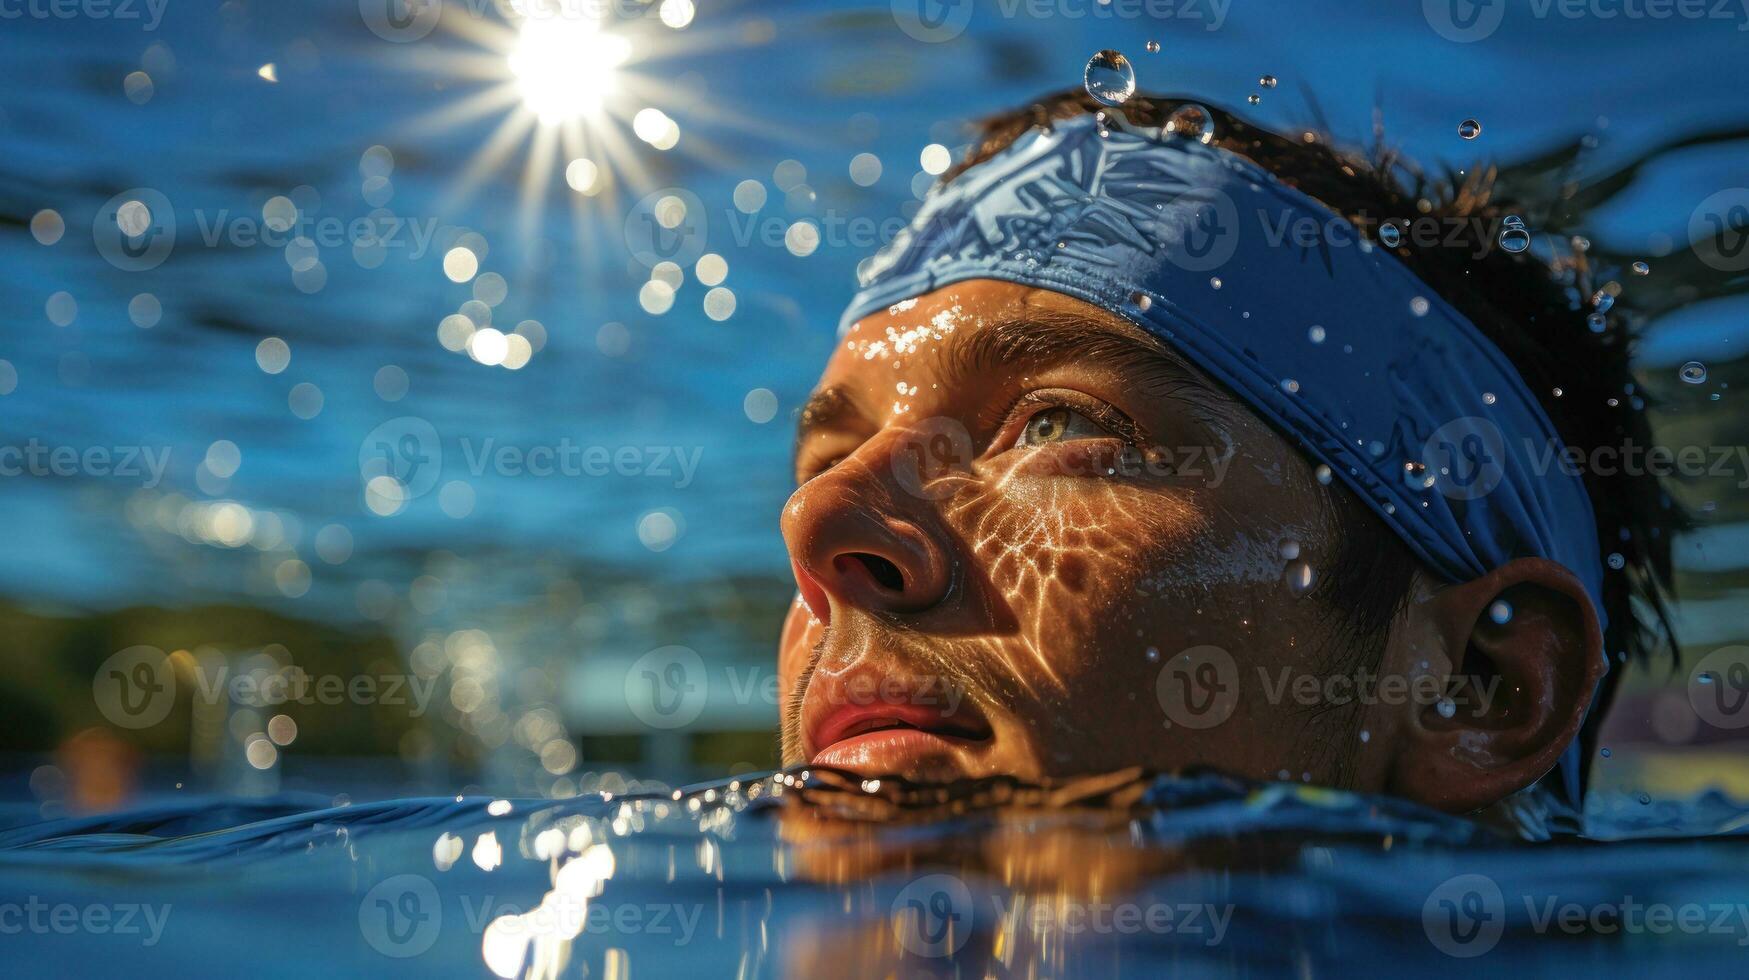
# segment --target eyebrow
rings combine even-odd
[[[1133,375],[1137,385],[1160,397],[1180,397],[1208,422],[1221,422],[1230,396],[1214,387],[1174,351],[1149,336],[1106,324],[1088,316],[1060,310],[1035,309],[995,320],[975,331],[951,335],[942,343],[943,386],[955,390],[994,371],[1067,360],[1104,362]],[[823,430],[859,423],[873,428],[875,418],[860,406],[851,387],[836,383],[815,392],[799,411],[795,448],[798,455],[807,438]]]

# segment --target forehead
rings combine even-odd
[[[842,336],[822,378],[821,387],[853,382],[867,375],[872,367],[904,366],[919,370],[941,365],[974,347],[988,347],[995,332],[1030,335],[1034,355],[1070,354],[1073,339],[1102,337],[1157,351],[1159,356],[1176,361],[1178,357],[1137,326],[1087,302],[1048,290],[994,280],[970,280],[902,301],[860,319]]]

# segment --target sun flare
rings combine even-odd
[[[552,126],[568,121],[601,115],[607,98],[617,90],[619,68],[632,53],[628,40],[605,31],[591,18],[560,18],[524,19],[507,60],[524,103],[543,125]]]

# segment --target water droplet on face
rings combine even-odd
[[[1401,233],[1394,223],[1386,222],[1379,227],[1378,237],[1381,243],[1388,247],[1397,247],[1401,240]]]
[[[1301,546],[1299,542],[1295,540],[1290,539],[1282,541],[1277,551],[1283,560],[1290,561],[1298,558],[1301,552]]]
[[[1209,144],[1215,138],[1215,123],[1212,114],[1207,108],[1195,103],[1185,103],[1176,108],[1169,117],[1165,127],[1166,133],[1195,139],[1204,144]]]
[[[1151,40],[1146,43],[1145,48],[1148,53],[1152,54],[1157,53],[1161,50],[1161,46],[1159,42],[1155,40]]]
[[[1625,557],[1619,553],[1611,553],[1607,558],[1607,563],[1610,568],[1614,570],[1619,570],[1625,567]]]
[[[1607,327],[1607,318],[1602,312],[1593,312],[1587,318],[1587,322],[1590,329],[1593,333],[1603,333]]]
[[[1328,465],[1320,464],[1315,471],[1315,477],[1318,483],[1322,485],[1328,485],[1331,483],[1333,476],[1332,470]]]
[[[1271,74],[1266,74],[1260,77],[1258,84],[1265,89],[1274,89],[1277,85],[1277,78]]]
[[[1510,253],[1521,253],[1529,247],[1532,237],[1522,225],[1508,225],[1502,229],[1499,239],[1500,247]]]
[[[1462,121],[1459,125],[1458,130],[1460,137],[1466,140],[1472,140],[1478,137],[1482,131],[1482,127],[1479,121],[1473,118],[1469,118]]]
[[[1314,325],[1308,329],[1308,338],[1312,344],[1322,344],[1326,338],[1326,331],[1322,326]]]
[[[1635,261],[1631,267],[1635,275],[1645,275],[1649,274],[1649,265],[1643,261]]]
[[[1691,384],[1701,384],[1707,380],[1708,374],[1706,366],[1698,361],[1689,361],[1681,366],[1679,370],[1679,376],[1682,381]]]
[[[1449,698],[1441,698],[1436,705],[1436,710],[1441,717],[1448,719],[1454,717],[1456,710],[1456,704]]]
[[[1510,622],[1513,616],[1512,606],[1505,599],[1498,599],[1489,605],[1488,612],[1489,617],[1496,625],[1504,625]]]
[[[1107,106],[1118,106],[1128,100],[1135,91],[1135,80],[1133,68],[1125,56],[1115,50],[1106,49],[1097,52],[1087,63],[1084,74],[1085,89],[1094,99]]]
[[[1284,575],[1285,581],[1290,593],[1296,597],[1302,597],[1312,590],[1315,583],[1315,573],[1310,564],[1302,559],[1295,559],[1287,565]]]
[[[1136,292],[1131,296],[1132,303],[1140,310],[1145,312],[1150,309],[1152,301],[1150,296],[1141,292]]]

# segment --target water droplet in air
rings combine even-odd
[[[1308,338],[1313,344],[1322,344],[1326,338],[1326,331],[1322,326],[1314,325],[1308,329]]]
[[[1504,625],[1510,622],[1513,616],[1513,608],[1505,599],[1497,599],[1489,606],[1488,613],[1491,620],[1498,625]]]
[[[1295,540],[1290,539],[1282,541],[1278,549],[1281,559],[1289,561],[1298,558],[1301,552],[1301,546],[1299,542]]]
[[[1281,386],[1284,391],[1291,394],[1299,392],[1300,386],[1296,379],[1282,379]]]
[[[1148,647],[1146,650],[1146,659],[1151,662],[1157,662],[1160,655],[1158,649],[1154,647]]]
[[[1449,698],[1441,698],[1436,705],[1437,711],[1442,718],[1451,718],[1455,715],[1456,709],[1455,703]]]
[[[1258,85],[1266,89],[1274,89],[1277,85],[1277,78],[1271,74],[1266,74],[1260,77]]]
[[[1331,483],[1333,476],[1332,470],[1328,465],[1320,464],[1315,471],[1315,477],[1318,483],[1322,485],[1328,485]]]
[[[1147,52],[1151,54],[1160,52],[1161,46],[1159,42],[1155,40],[1151,40],[1146,43],[1145,48]]]
[[[1632,271],[1638,275],[1646,275],[1650,273],[1649,265],[1643,261],[1637,261],[1632,264]]]
[[[1603,333],[1607,327],[1607,318],[1602,312],[1594,312],[1588,316],[1587,321],[1590,330],[1595,333]]]
[[[1222,288],[1222,280],[1218,277],[1211,277],[1210,282],[1211,288],[1218,289]]]
[[[1496,395],[1491,392],[1484,392],[1482,397],[1485,404],[1492,405],[1496,403],[1497,399]]]
[[[1137,292],[1132,295],[1131,299],[1134,305],[1140,310],[1145,312],[1150,309],[1152,301],[1150,296],[1141,292]]]
[[[1607,563],[1610,568],[1614,570],[1621,570],[1625,565],[1625,557],[1619,553],[1611,553],[1607,558]]]
[[[1706,366],[1698,361],[1689,361],[1681,366],[1679,373],[1681,380],[1690,384],[1701,384],[1707,380],[1708,374]]]
[[[1087,63],[1084,74],[1085,88],[1092,97],[1104,105],[1113,106],[1120,105],[1129,99],[1135,90],[1135,80],[1133,68],[1125,56],[1115,50],[1106,49],[1097,52]]]
[[[1612,755],[1612,750],[1606,747],[1601,749],[1600,750],[1600,755],[1604,758],[1610,758]]]
[[[1473,118],[1467,118],[1460,123],[1458,129],[1460,137],[1466,140],[1472,140],[1478,137],[1482,131],[1482,127],[1479,121]]]
[[[1195,103],[1185,103],[1176,108],[1169,117],[1165,127],[1167,133],[1195,139],[1204,144],[1210,143],[1215,136],[1215,123],[1211,112],[1203,106]]]
[[[1378,237],[1381,243],[1388,247],[1395,247],[1399,245],[1401,240],[1401,234],[1398,228],[1392,223],[1386,222],[1379,227]]]
[[[1499,243],[1502,249],[1510,253],[1521,253],[1529,247],[1531,240],[1530,233],[1521,225],[1509,224],[1502,229],[1499,238]]]
[[[1557,398],[1563,397],[1564,393],[1563,389],[1559,387],[1552,388],[1552,395]]]
[[[1285,571],[1285,581],[1290,593],[1296,597],[1304,596],[1312,589],[1315,583],[1315,573],[1310,564],[1302,559],[1295,559],[1288,564]]]
[[[1414,296],[1410,302],[1410,308],[1413,315],[1420,317],[1425,316],[1428,312],[1430,308],[1430,303],[1425,297],[1419,296]]]
[[[1601,313],[1606,313],[1612,308],[1615,301],[1615,295],[1604,289],[1598,289],[1591,298],[1595,311]]]
[[[1247,97],[1248,104],[1255,105],[1260,104],[1261,100],[1261,95],[1254,93]]]

